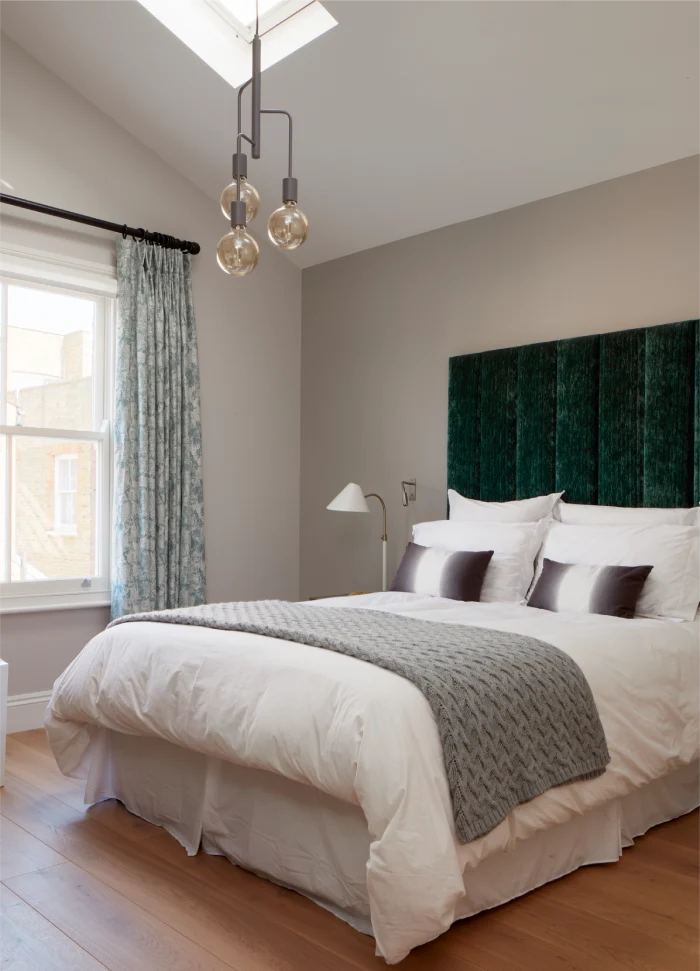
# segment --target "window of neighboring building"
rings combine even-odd
[[[110,396],[112,384],[110,371],[114,286],[111,280],[94,284],[96,292],[85,286],[85,271],[76,273],[74,264],[61,268],[58,260],[49,267],[29,260],[25,267],[14,257],[10,268],[21,270],[16,277],[4,272],[0,277],[0,586],[3,609],[38,609],[109,601],[109,578],[111,482]],[[78,284],[70,285],[74,274]]]
[[[54,480],[55,486],[55,531],[67,535],[77,535],[77,482],[78,456],[74,454],[56,455]]]

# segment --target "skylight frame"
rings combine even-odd
[[[261,37],[273,30],[298,13],[304,8],[313,4],[314,0],[273,0],[272,6],[261,13],[259,20],[259,32]],[[205,0],[219,15],[230,24],[241,38],[250,44],[255,33],[255,16],[248,22],[242,20],[235,14],[235,6],[238,0]],[[251,9],[254,10],[255,4],[251,2]]]
[[[222,0],[180,0],[176,3],[171,0],[137,0],[142,6],[235,89],[250,78],[251,42],[255,28],[242,23]],[[262,70],[266,69],[302,47],[338,23],[318,0],[282,0],[260,18],[260,35],[265,35],[262,47]]]

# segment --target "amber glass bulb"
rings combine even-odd
[[[309,226],[307,218],[294,201],[286,201],[283,205],[272,213],[268,221],[268,235],[273,245],[286,250],[295,250],[307,239]]]
[[[259,247],[257,241],[241,226],[236,226],[221,239],[217,247],[217,260],[221,268],[227,273],[239,277],[244,276],[251,272],[258,263],[259,253]]]
[[[246,222],[248,223],[253,220],[258,213],[260,204],[260,197],[257,190],[245,177],[241,177],[241,182],[240,199],[246,204]],[[223,190],[220,201],[222,212],[227,219],[230,219],[231,213],[231,203],[237,201],[237,182],[235,180]]]

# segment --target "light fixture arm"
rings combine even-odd
[[[383,515],[383,534],[381,538],[382,542],[382,590],[386,592],[387,586],[387,527],[386,506],[384,500],[377,493],[370,493],[364,495],[364,499],[372,497],[377,498],[382,507]]]
[[[374,493],[368,493],[370,494],[365,494],[365,498],[373,497],[378,499],[382,507],[383,513],[383,534],[380,538],[384,541],[387,541],[387,527],[386,506],[384,500],[378,494]]]
[[[253,115],[252,130],[253,138],[249,137],[242,132],[242,94],[247,87],[255,83],[255,75],[242,85],[238,93],[238,122],[237,153],[234,158],[233,175],[237,183],[237,200],[240,200],[240,184],[241,176],[247,175],[245,159],[241,154],[241,139],[245,138],[252,147],[252,158],[259,158],[255,153],[256,147],[255,104],[252,105]],[[258,115],[267,114],[285,115],[288,121],[288,176],[283,181],[283,201],[297,201],[298,193],[298,183],[293,174],[293,118],[288,111],[281,109],[266,109],[258,108]],[[260,135],[260,125],[258,120],[257,132],[258,144]]]
[[[237,132],[242,132],[242,99],[243,93],[252,83],[252,77],[250,79],[240,86],[238,93],[238,113],[237,117],[238,121],[237,126]]]
[[[254,159],[260,159],[261,109],[261,40],[256,29],[256,33],[252,42],[252,80],[251,103],[252,118],[251,123],[251,154]]]
[[[291,115],[288,111],[279,109],[262,109],[260,113],[269,114],[274,114],[285,115],[288,120],[288,177],[293,179],[293,120]]]

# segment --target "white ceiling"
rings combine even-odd
[[[263,74],[263,105],[292,111],[295,123],[295,171],[300,183],[300,205],[311,219],[311,233],[304,247],[290,258],[305,266],[698,153],[699,136],[698,3],[681,0],[608,0],[601,2],[422,0],[338,0],[326,3],[339,25]],[[235,121],[236,93],[137,3],[130,0],[3,0],[2,30],[200,187],[215,204],[229,178]],[[264,214],[277,206],[286,164],[283,120],[272,118],[263,121],[262,160],[249,163],[249,176],[263,196]],[[252,224],[259,236],[265,225]]]

